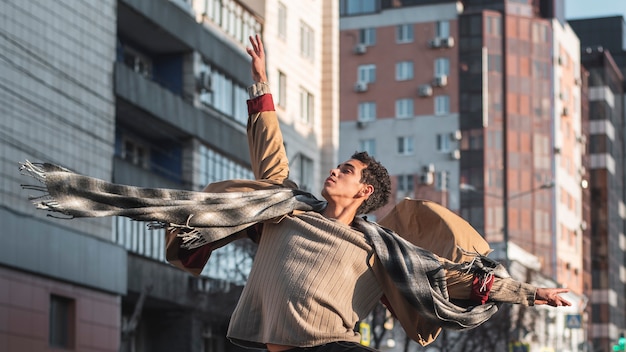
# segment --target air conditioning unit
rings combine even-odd
[[[368,124],[366,121],[358,121],[356,122],[357,128],[362,129],[366,128]]]
[[[432,173],[427,173],[420,175],[420,183],[428,185],[430,185],[434,183],[434,174]]]
[[[435,171],[435,167],[434,164],[430,163],[431,164],[424,165],[422,168],[423,173],[433,173]]]
[[[433,80],[433,86],[439,87],[443,87],[447,85],[448,77],[447,75],[437,75]]]
[[[576,86],[580,86],[581,84],[581,80],[580,78],[576,78],[575,77],[574,82]]]
[[[355,84],[354,89],[357,92],[363,92],[367,91],[368,87],[368,83],[363,81],[359,81]]]
[[[569,114],[569,109],[566,107],[564,107],[562,111],[562,116],[568,116]]]
[[[576,137],[576,141],[581,144],[585,145],[587,141],[586,135],[580,135]]]
[[[453,37],[445,37],[447,38],[442,38],[440,39],[441,45],[441,47],[446,48],[450,48],[454,47],[455,42]]]
[[[457,130],[451,133],[452,140],[460,141],[462,138],[462,132],[459,130]]]
[[[428,97],[432,96],[432,88],[430,85],[426,84],[422,85],[421,84],[418,88],[418,95],[421,97]]]
[[[360,55],[365,54],[367,51],[367,46],[364,44],[360,43],[355,46],[354,51],[355,54]]]
[[[442,45],[441,38],[437,37],[434,38],[429,41],[429,46],[432,48],[440,48]]]
[[[211,72],[204,71],[199,74],[197,84],[199,89],[207,91],[212,91],[212,79],[210,73]]]
[[[456,149],[450,152],[450,158],[453,160],[459,160],[461,156],[460,150]]]

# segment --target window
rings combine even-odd
[[[445,95],[439,95],[441,96],[436,96],[434,100],[435,106],[435,115],[445,115],[450,113],[450,107],[449,96]]]
[[[448,58],[437,58],[435,61],[435,77],[446,76],[450,75],[450,63]]]
[[[402,99],[396,100],[395,107],[396,117],[399,118],[409,118],[413,117],[414,113],[413,107],[413,99],[407,98],[406,99]]]
[[[414,179],[413,175],[408,174],[410,175],[398,175],[398,191],[407,192],[412,192],[414,189]]]
[[[375,156],[376,154],[376,140],[374,139],[365,139],[359,141],[359,146],[358,150],[367,152],[370,156]]]
[[[51,295],[50,298],[49,325],[49,345],[54,348],[73,349],[75,337],[75,301],[70,298],[55,295]]]
[[[284,40],[286,39],[287,31],[287,9],[285,5],[283,3],[279,2],[278,7],[278,37]]]
[[[299,165],[298,169],[299,173],[299,188],[306,191],[311,191],[313,183],[313,176],[314,172],[313,167],[313,160],[302,154],[299,154]]]
[[[413,62],[409,61],[404,61],[402,62],[398,62],[396,65],[396,79],[397,81],[401,81],[413,79]]]
[[[376,103],[374,102],[363,102],[358,104],[358,121],[366,122],[370,121],[374,121],[376,118]]]
[[[340,16],[356,15],[361,14],[369,13],[373,13],[377,11],[377,0],[340,0]]]
[[[398,154],[403,155],[409,155],[413,154],[414,148],[414,142],[413,137],[410,137],[404,136],[402,137],[398,137],[397,140]]]
[[[140,141],[135,138],[132,138],[128,136],[124,136],[122,140],[122,145],[121,158],[133,164],[142,168],[147,169],[150,167],[149,152],[149,148],[147,144]]]
[[[286,93],[287,81],[286,83],[287,78],[285,74],[283,72],[279,71],[278,72],[278,82],[276,96],[277,102],[276,100],[277,105],[282,107],[286,107]]]
[[[301,56],[310,60],[314,60],[314,32],[312,28],[302,21],[300,24],[300,50]]]
[[[437,134],[436,137],[436,147],[437,151],[442,152],[449,152],[451,149],[451,139],[450,134],[445,133],[447,134]]]
[[[406,43],[413,42],[414,37],[413,34],[413,25],[411,24],[401,24],[403,25],[398,25],[396,28],[396,42],[399,43]]]
[[[376,42],[376,29],[374,28],[365,28],[359,30],[359,42],[360,44],[364,44],[370,46],[375,44]]]
[[[195,186],[195,190],[200,190],[208,184],[229,179],[254,179],[254,176],[252,172],[249,168],[245,167],[222,154],[217,152],[202,144],[198,149],[198,160],[199,160],[196,171],[197,173],[197,182]]]
[[[438,190],[442,191],[447,190],[449,181],[449,172],[445,171],[435,172],[435,188]]]
[[[301,121],[307,123],[311,123],[313,118],[313,95],[307,91],[303,88],[300,88],[300,113]]]
[[[376,81],[376,66],[372,64],[367,64],[369,65],[360,65],[358,68],[358,81],[362,82],[371,83]]]
[[[135,49],[128,46],[124,45],[122,50],[123,54],[123,60],[124,64],[134,71],[142,75],[147,78],[152,78],[152,60],[147,56]]]
[[[449,21],[438,21],[436,25],[436,36],[441,38],[445,38],[450,37],[450,26]]]

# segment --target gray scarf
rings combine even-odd
[[[31,175],[44,185],[22,185],[23,188],[44,192],[42,196],[30,198],[37,208],[63,214],[70,218],[85,217],[124,216],[135,220],[150,222],[149,227],[179,228],[183,241],[183,247],[190,249],[199,247],[208,243],[207,238],[224,238],[257,223],[291,213],[295,210],[321,212],[327,204],[308,193],[291,189],[276,189],[245,192],[211,193],[155,188],[144,188],[115,184],[74,173],[62,167],[51,164],[34,164],[27,161],[19,166],[23,174]],[[483,256],[477,254],[472,262],[459,264],[443,263],[432,253],[410,243],[391,231],[357,216],[352,225],[366,236],[389,276],[408,301],[434,326],[457,330],[473,328],[488,320],[498,309],[498,305],[492,302],[482,305],[464,307],[451,302],[447,291],[445,270],[456,270],[486,276],[509,277],[502,266]]]

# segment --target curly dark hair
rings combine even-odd
[[[360,206],[357,210],[357,214],[364,214],[369,213],[385,205],[389,201],[391,190],[391,184],[390,177],[386,168],[366,152],[356,152],[350,157],[363,163],[367,166],[362,172],[361,182],[373,186],[374,192]]]

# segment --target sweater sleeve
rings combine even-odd
[[[293,187],[291,182],[285,183],[289,175],[289,166],[284,144],[283,138],[275,110],[272,96],[269,92],[269,86],[265,83],[257,83],[248,89],[249,94],[251,98],[248,102],[248,111],[249,115],[247,127],[248,144],[249,146],[252,169],[257,180],[267,180]]]
[[[535,301],[536,287],[527,283],[520,282],[510,278],[496,278],[489,294],[489,300],[506,303],[520,304],[526,306],[533,306]]]

